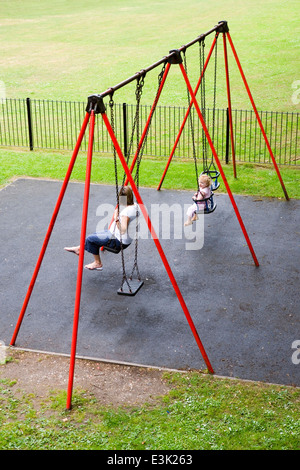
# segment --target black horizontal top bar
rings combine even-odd
[[[143,76],[148,72],[152,70],[162,64],[168,61],[175,53],[176,55],[176,50],[172,50],[168,55],[163,57],[163,58],[144,69],[143,69],[127,79],[112,87],[107,89],[107,90],[99,95],[99,97],[103,98],[109,95],[113,95],[114,92],[119,89],[133,81]],[[216,31],[223,32],[227,31],[227,21],[221,21],[210,30],[200,35],[196,38],[190,42],[184,45],[177,49],[177,51],[181,52],[186,50],[187,48],[191,46],[197,42],[202,41],[206,37]]]

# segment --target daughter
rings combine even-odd
[[[191,225],[193,221],[197,220],[197,216],[196,213],[203,207],[204,210],[205,204],[204,200],[210,197],[212,192],[211,191],[211,186],[212,182],[210,177],[206,174],[201,174],[198,179],[199,186],[199,190],[194,194],[193,199],[195,202],[188,208],[187,213],[187,220],[184,224],[184,226]]]

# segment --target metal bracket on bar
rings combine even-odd
[[[88,101],[86,109],[86,112],[91,113],[92,110],[94,110],[94,113],[97,114],[101,113],[101,114],[106,112],[106,108],[104,104],[103,99],[101,95],[98,95],[94,94],[96,95],[91,95],[88,97]]]
[[[227,21],[220,21],[219,20],[218,25],[220,25],[217,30],[220,33],[227,33],[229,32],[228,23]]]
[[[200,34],[202,35],[198,36],[198,41],[200,44],[200,42],[205,40],[206,36],[205,34]]]
[[[169,51],[170,56],[168,56],[168,60],[167,60],[169,64],[180,64],[183,62],[180,51],[178,49],[174,49]]]

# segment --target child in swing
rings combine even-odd
[[[210,198],[211,194],[211,186],[212,182],[210,176],[206,174],[201,174],[198,179],[199,189],[193,196],[194,203],[188,208],[187,213],[187,219],[183,226],[192,225],[193,221],[197,220],[197,211],[205,208],[205,204],[204,199]]]

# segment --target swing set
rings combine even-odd
[[[183,130],[193,106],[201,123],[203,136],[202,140],[203,150],[203,171],[212,178],[212,195],[208,199],[205,213],[212,213],[217,208],[213,200],[213,191],[218,189],[220,183],[217,179],[221,176],[255,264],[259,266],[258,261],[214,146],[214,135],[210,135],[206,124],[205,105],[205,71],[215,48],[214,114],[215,114],[217,41],[220,34],[223,34],[223,41],[231,142],[232,157],[235,177],[236,175],[230,89],[227,49],[227,39],[230,45],[272,160],[286,198],[289,198],[273,154],[232,41],[226,21],[221,21],[210,30],[178,49],[172,50],[163,58],[101,94],[95,94],[88,97],[86,112],[73,152],[42,247],[10,344],[14,345],[30,299],[41,264],[78,154],[84,136],[89,123],[89,133],[80,240],[80,247],[85,245],[89,197],[95,122],[96,116],[100,114],[113,144],[116,185],[117,208],[119,205],[119,194],[117,168],[117,156],[124,170],[122,186],[130,184],[139,208],[142,213],[159,254],[209,372],[214,373],[213,369],[172,271],[153,226],[139,191],[139,169],[153,115],[172,66],[178,66],[181,72],[186,85],[189,103],[185,116],[181,125],[171,153],[157,189],[160,190]],[[114,126],[114,102],[113,98],[115,91],[136,80],[136,97],[137,105],[128,155],[124,156],[116,136]],[[80,305],[84,254],[84,250],[80,250],[78,266],[69,374],[66,409],[71,409]],[[145,126],[140,137],[139,122],[140,100],[145,78],[148,72],[162,65],[162,69],[158,76],[158,88]],[[135,258],[131,276],[127,279],[125,269],[122,242],[120,251],[111,246],[105,246],[105,250],[115,253],[121,251],[122,256],[123,274],[122,286],[117,293],[133,296],[143,286],[137,264],[137,238],[136,236]],[[200,76],[194,90],[187,75],[186,56],[186,49],[197,43],[199,43],[201,63]],[[204,39],[214,33],[214,38],[207,57],[204,62]],[[137,138],[137,147],[129,169],[129,158],[135,133]],[[193,126],[191,125],[196,176],[198,185],[197,163],[196,159]],[[109,97],[110,119],[108,118],[104,101],[104,97]],[[196,98],[199,88],[201,92],[201,109]],[[208,162],[208,146],[213,154]],[[135,270],[137,274],[137,280],[132,278]]]

